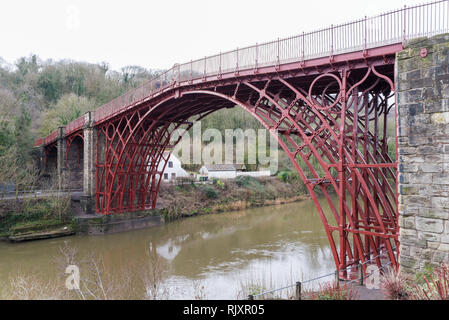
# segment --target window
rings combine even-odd
[[[164,180],[168,180],[168,173],[164,173]]]
[[[169,168],[173,168],[173,163],[174,162],[170,161],[169,160],[168,165]]]
[[[176,177],[176,173],[172,173],[171,176],[172,179],[175,179]]]

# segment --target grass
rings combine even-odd
[[[408,283],[410,279],[406,275],[398,272],[393,268],[389,268],[384,273],[381,278],[381,283],[382,289],[385,294],[385,297],[389,300],[407,300],[409,297],[409,291],[410,291]]]
[[[421,285],[416,285],[410,295],[411,295],[412,299],[427,300],[449,300],[449,265],[445,264],[441,264],[440,266],[435,268],[430,275],[424,276],[425,283]]]
[[[449,300],[449,265],[444,263],[436,267],[427,266],[421,271],[416,274],[415,277],[402,273],[393,269],[388,270],[381,276],[381,286],[386,295],[387,299],[396,300]]]
[[[284,281],[278,282],[273,280],[273,270],[267,270],[257,273],[252,273],[245,276],[240,280],[240,287],[237,294],[237,299],[247,299],[249,295],[256,296],[254,299],[259,300],[296,300],[296,282],[302,277],[291,269],[290,274]],[[333,281],[319,283],[308,283],[308,288],[304,287],[304,282],[301,292],[301,300],[355,300],[359,298],[352,286],[341,285]]]
[[[329,282],[319,285],[319,289],[314,291],[304,293],[304,299],[311,300],[355,300],[358,298],[356,293],[354,289],[350,286],[344,285],[340,285],[336,281],[332,282]]]
[[[30,221],[20,222],[16,224],[10,228],[10,231],[20,231],[30,229],[43,229],[48,227],[57,226],[61,225],[62,221],[58,219],[51,219],[49,220],[36,220]]]
[[[29,231],[36,230],[41,230],[61,225],[61,224],[71,222],[73,215],[71,209],[71,201],[69,196],[57,196],[45,199],[30,199],[19,201],[15,200],[7,201],[3,201],[0,210],[0,233],[6,235],[17,232],[20,230],[25,230]]]
[[[417,272],[415,276],[416,278],[416,282],[418,285],[422,285],[425,284],[425,280],[429,278],[432,274],[434,271],[435,267],[429,264],[426,264],[422,270]]]

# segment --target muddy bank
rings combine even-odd
[[[268,199],[259,203],[246,200],[239,200],[235,202],[231,203],[227,203],[219,204],[203,209],[201,213],[218,213],[230,211],[234,211],[243,210],[256,207],[278,205],[283,204],[290,203],[310,198],[304,195],[299,196],[294,196],[290,198],[278,198],[272,200]],[[181,217],[186,217],[198,214],[195,210],[194,212],[181,214]]]

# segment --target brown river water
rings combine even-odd
[[[0,285],[4,287],[9,285],[10,276],[18,271],[26,273],[33,272],[43,277],[53,278],[57,272],[54,262],[64,244],[76,248],[81,259],[86,258],[93,254],[101,255],[106,270],[113,272],[127,267],[131,261],[135,265],[144,264],[148,258],[150,251],[157,254],[164,263],[165,274],[163,284],[166,295],[160,298],[179,299],[193,299],[200,289],[203,299],[230,299],[245,298],[247,293],[242,289],[257,282],[258,290],[275,288],[334,272],[335,268],[330,247],[321,221],[311,199],[288,204],[256,208],[240,211],[192,217],[171,222],[159,227],[102,236],[76,236],[13,244],[4,242],[0,242]]]

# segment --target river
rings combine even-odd
[[[76,248],[78,257],[82,260],[93,254],[101,256],[106,272],[119,273],[124,269],[146,264],[152,256],[163,264],[163,280],[160,285],[163,289],[164,294],[159,294],[158,298],[181,299],[192,299],[196,296],[208,299],[228,299],[245,298],[249,288],[256,292],[263,290],[282,286],[333,272],[335,268],[330,247],[321,221],[311,199],[288,204],[256,208],[240,211],[200,216],[178,220],[158,227],[102,236],[77,236],[13,244],[4,242],[0,243],[0,284],[6,288],[10,283],[10,277],[19,271],[23,273],[33,272],[41,277],[53,278],[56,274],[55,259],[65,245]]]

